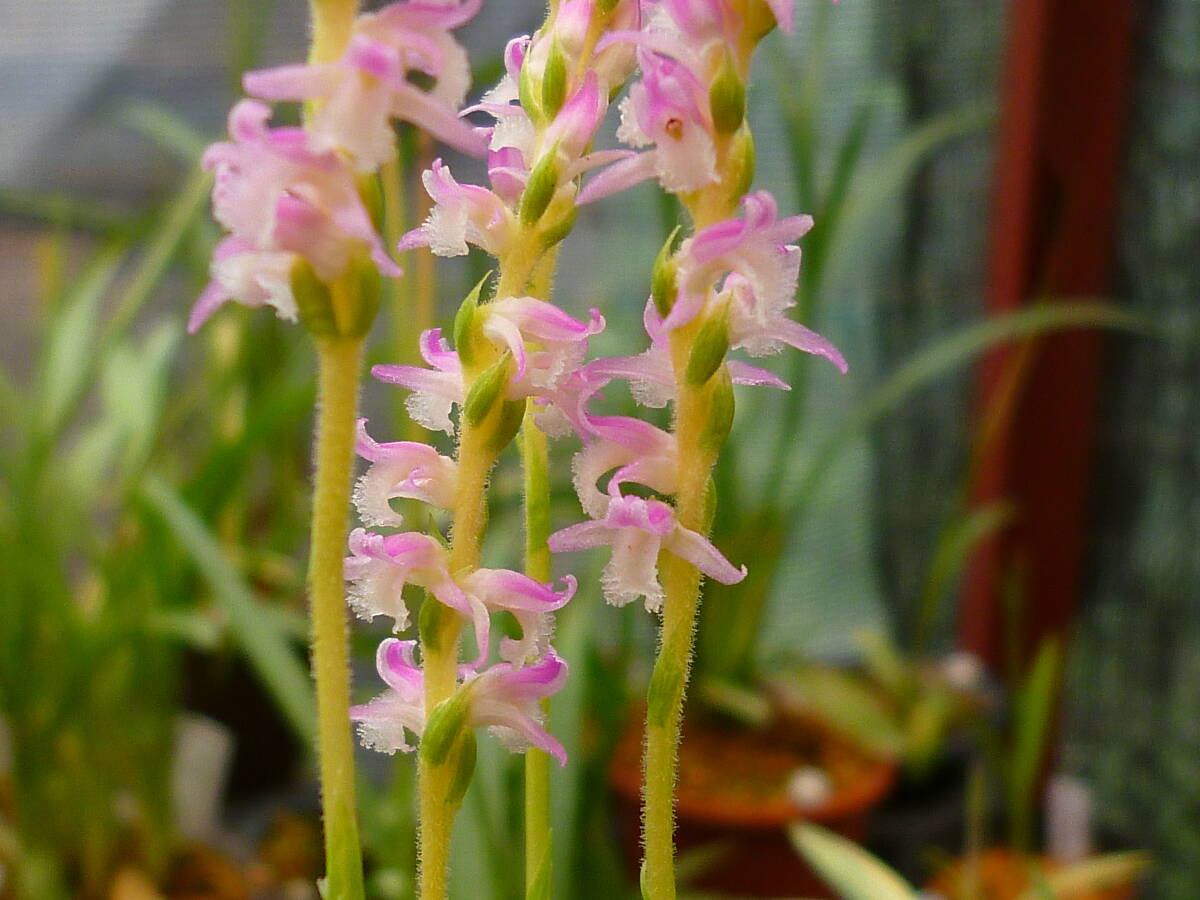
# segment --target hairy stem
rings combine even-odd
[[[363,897],[362,866],[357,822],[352,734],[349,715],[349,662],[347,614],[345,605],[343,564],[350,498],[356,411],[362,355],[362,339],[326,339],[318,342],[319,382],[315,481],[309,571],[312,632],[312,663],[316,686],[318,717],[318,751],[324,821],[327,882],[326,895],[331,900],[359,900]]]
[[[481,543],[486,524],[486,484],[497,454],[488,447],[486,432],[471,427],[463,421],[458,457],[459,470],[448,568],[453,574],[478,567]],[[445,900],[452,825],[459,804],[448,802],[453,776],[452,767],[430,765],[422,756],[419,767],[420,849],[420,900]],[[459,617],[448,610],[441,610],[431,633],[422,632],[425,702],[428,714],[452,696],[457,686],[458,644],[462,623]],[[426,603],[437,603],[431,597]]]
[[[534,404],[528,401],[522,428],[520,446],[524,475],[525,543],[525,573],[539,581],[548,582],[552,577],[552,562],[548,542],[550,530],[550,505],[549,458],[547,438],[534,421]],[[527,898],[539,883],[539,874],[543,884],[550,876],[549,870],[542,872],[542,866],[550,864],[551,843],[550,822],[550,756],[539,748],[531,747],[525,752],[525,881]],[[548,701],[543,700],[543,711],[548,710]]]

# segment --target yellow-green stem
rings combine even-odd
[[[552,562],[548,542],[550,527],[549,493],[550,489],[548,469],[549,459],[547,438],[534,421],[534,404],[528,400],[522,428],[520,445],[524,476],[525,516],[525,573],[538,581],[547,582],[552,579]],[[550,819],[550,756],[542,750],[532,747],[525,753],[525,874],[526,896],[530,896],[537,885],[547,883],[551,873],[541,867],[550,865],[551,842]],[[544,713],[548,711],[548,700],[542,703]]]
[[[652,704],[647,718],[644,802],[644,837],[648,896],[653,900],[673,900],[675,893],[674,866],[674,792],[677,773],[677,752],[689,668],[691,664],[701,575],[693,565],[670,553],[660,555],[660,569],[664,592],[663,620],[656,670],[662,667],[672,676],[653,680],[672,691],[665,702]],[[676,517],[683,527],[706,534],[707,530],[706,512],[708,484],[716,454],[703,446],[702,437],[710,414],[708,390],[685,385],[681,367],[677,366],[681,387],[676,416],[676,434],[679,448],[680,474],[676,502]],[[685,346],[690,343],[685,339],[674,343]],[[676,353],[685,363],[687,355]]]
[[[309,571],[312,632],[312,664],[316,687],[318,715],[318,750],[325,835],[327,898],[331,900],[360,900],[363,896],[362,869],[356,809],[352,730],[349,717],[349,655],[343,565],[350,498],[356,411],[362,355],[362,339],[326,339],[318,342],[319,382],[315,481]]]
[[[452,574],[476,568],[479,564],[481,539],[486,525],[486,484],[496,453],[487,446],[487,434],[463,421],[458,456],[458,478],[448,567]],[[420,818],[420,900],[445,900],[452,824],[459,805],[448,803],[453,777],[453,768],[445,765],[431,766],[422,755],[419,766]],[[453,694],[457,686],[458,646],[462,620],[454,613],[439,616],[435,634],[422,634],[425,704],[429,713]]]
[[[311,63],[331,63],[340,57],[350,38],[355,17],[358,11],[358,0],[310,0],[310,18],[312,25],[312,39],[309,57]]]
[[[670,695],[651,699],[648,709],[644,766],[643,824],[646,888],[648,900],[674,900],[676,894],[674,867],[674,795],[678,765],[677,750],[680,738],[683,709],[694,646],[701,577],[695,566],[666,551],[660,555],[660,574],[664,591],[663,618],[653,684]],[[684,375],[698,326],[694,323],[675,332],[671,339],[672,365],[679,394],[676,406],[675,426],[679,463],[678,489],[675,495],[675,514],[680,526],[707,535],[708,484],[719,451],[705,440],[705,431],[711,416],[711,394],[716,378],[701,386],[690,385]],[[685,201],[697,231],[734,213],[737,198],[731,198],[724,182],[739,177],[737,173],[727,174],[724,180]]]

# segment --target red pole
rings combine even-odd
[[[1002,313],[1042,299],[1049,302],[1105,295],[1110,285],[1123,131],[1131,68],[1134,0],[1013,0],[1010,9],[1008,47],[1003,84],[986,304],[989,314]],[[1022,574],[1021,655],[1026,658],[1044,635],[1066,631],[1078,602],[1100,363],[1101,338],[1089,332],[1041,338],[1009,425],[984,460],[973,493],[978,504],[1006,498],[1017,505],[1017,521],[1010,531],[980,548],[968,575],[960,635],[963,645],[997,665],[1003,657],[1004,614],[1000,586],[1016,566]],[[994,353],[980,368],[978,408],[989,408],[1012,350]]]

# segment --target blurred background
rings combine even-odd
[[[739,396],[739,419],[724,467],[717,543],[757,573],[744,587],[707,596],[695,695],[725,731],[770,735],[779,707],[799,706],[825,730],[899,766],[872,801],[887,811],[944,797],[925,846],[897,839],[882,815],[849,830],[920,884],[975,840],[1062,854],[1082,816],[1088,850],[1149,849],[1155,862],[1139,896],[1185,900],[1200,896],[1200,279],[1200,4],[1194,0],[845,0],[836,7],[804,0],[795,33],[765,42],[750,95],[761,186],[819,223],[806,242],[799,317],[835,341],[852,365],[849,377],[782,357],[771,365],[798,381],[787,397]],[[306,337],[264,313],[228,308],[195,339],[182,334],[216,237],[198,153],[221,134],[243,70],[301,57],[307,36],[304,3],[261,0],[0,3],[0,864],[0,897],[302,897],[320,867],[311,769],[303,585],[314,367]],[[556,784],[556,897],[632,897],[619,765],[652,656],[653,623],[638,609],[612,610],[586,589],[564,614],[557,644],[577,675],[550,720],[574,756]],[[563,252],[557,300],[570,311],[598,305],[611,322],[595,353],[632,352],[651,263],[677,215],[649,186],[586,210]],[[480,773],[461,818],[455,897],[518,897],[519,780],[509,756],[481,743]],[[375,897],[411,897],[411,760],[365,755],[364,825]],[[540,2],[491,3],[463,32],[483,88],[496,79],[504,38],[537,27]],[[496,478],[490,554],[506,565],[520,553],[519,474],[510,459]],[[820,807],[839,780],[821,756],[785,771],[794,808]],[[475,257],[436,266],[439,318],[450,315],[484,263]],[[362,401],[378,436],[405,434],[402,396],[370,383]],[[374,361],[412,356],[415,336],[385,313],[371,338]],[[429,151],[405,132],[407,222],[423,214],[414,174]],[[372,695],[374,630],[356,626],[357,692]],[[738,892],[700,850],[691,860],[702,888]],[[566,478],[556,486],[556,528],[579,516]]]

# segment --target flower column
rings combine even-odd
[[[660,647],[648,692],[645,760],[643,893],[654,900],[674,898],[673,804],[682,709],[690,664],[702,572],[727,584],[739,581],[746,572],[730,565],[706,539],[713,511],[712,470],[731,427],[734,409],[733,381],[787,387],[767,372],[724,359],[732,347],[760,356],[788,344],[845,365],[835,349],[784,314],[793,303],[800,249],[791,244],[812,224],[806,216],[777,220],[775,203],[767,194],[746,194],[753,177],[753,142],[745,117],[745,86],[754,46],[776,25],[790,27],[790,0],[663,0],[640,33],[623,37],[636,44],[642,77],[623,104],[620,137],[632,146],[649,148],[635,158],[616,163],[584,189],[589,198],[652,176],[681,201],[692,221],[694,234],[676,247],[674,234],[656,263],[645,321],[653,347],[640,357],[593,362],[581,376],[592,392],[614,377],[631,379],[641,400],[675,401],[673,434],[664,434],[634,421],[581,416],[592,440],[577,460],[578,486],[586,510],[599,520],[571,527],[551,537],[552,550],[574,550],[609,542],[615,547],[604,585],[610,601],[620,604],[644,595],[648,609],[663,611]],[[623,493],[625,482],[636,482],[673,499],[673,505]],[[605,497],[596,490],[595,478],[618,465]],[[740,203],[746,207],[743,219],[734,217]]]

